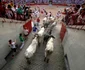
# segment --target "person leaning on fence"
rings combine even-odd
[[[21,32],[19,35],[19,37],[21,44],[20,48],[21,50],[24,46],[24,38]]]
[[[28,28],[23,26],[23,31],[25,39],[27,39],[29,32],[29,30],[27,29]]]
[[[17,19],[21,20],[23,18],[21,17],[23,13],[22,7],[19,5],[18,6],[17,13]]]
[[[9,47],[11,47],[12,53],[13,51],[12,57],[14,57],[16,50],[16,42],[11,40],[11,39],[7,42],[9,42]]]

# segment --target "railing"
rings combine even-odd
[[[61,21],[62,26],[61,27],[60,35],[61,43],[63,41],[66,31],[66,25],[62,22]]]
[[[11,19],[1,18],[0,19],[0,23],[2,26],[3,28],[5,24],[8,23],[13,24],[11,23],[16,24],[23,24],[27,22],[25,21],[19,21]]]
[[[5,18],[2,18],[2,20],[0,20],[0,22],[5,23],[5,22],[10,23],[23,23],[25,21],[19,21],[11,19],[6,20]]]

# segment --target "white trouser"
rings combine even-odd
[[[20,47],[21,50],[24,46],[24,41],[23,41]]]

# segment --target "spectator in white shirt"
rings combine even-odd
[[[26,26],[25,28],[24,26],[23,31],[25,39],[27,39],[29,32],[29,31]]]
[[[10,46],[13,53],[12,56],[13,58],[16,51],[16,42],[11,40],[9,40],[9,48]]]

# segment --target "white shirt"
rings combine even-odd
[[[80,7],[77,13],[78,14],[80,14],[80,10],[81,12],[82,7]]]
[[[34,22],[33,21],[31,23],[33,29],[34,25]]]
[[[53,14],[49,13],[48,13],[48,17],[51,17],[49,16]]]
[[[35,17],[35,13],[32,13],[31,15],[34,19]]]
[[[15,43],[16,42],[12,42],[12,44],[10,44],[11,49],[12,48],[16,48]]]
[[[24,34],[27,35],[28,35],[28,32],[30,32],[26,29],[24,29]]]
[[[16,7],[17,8],[12,7],[12,11],[15,12],[16,12],[18,8]]]

